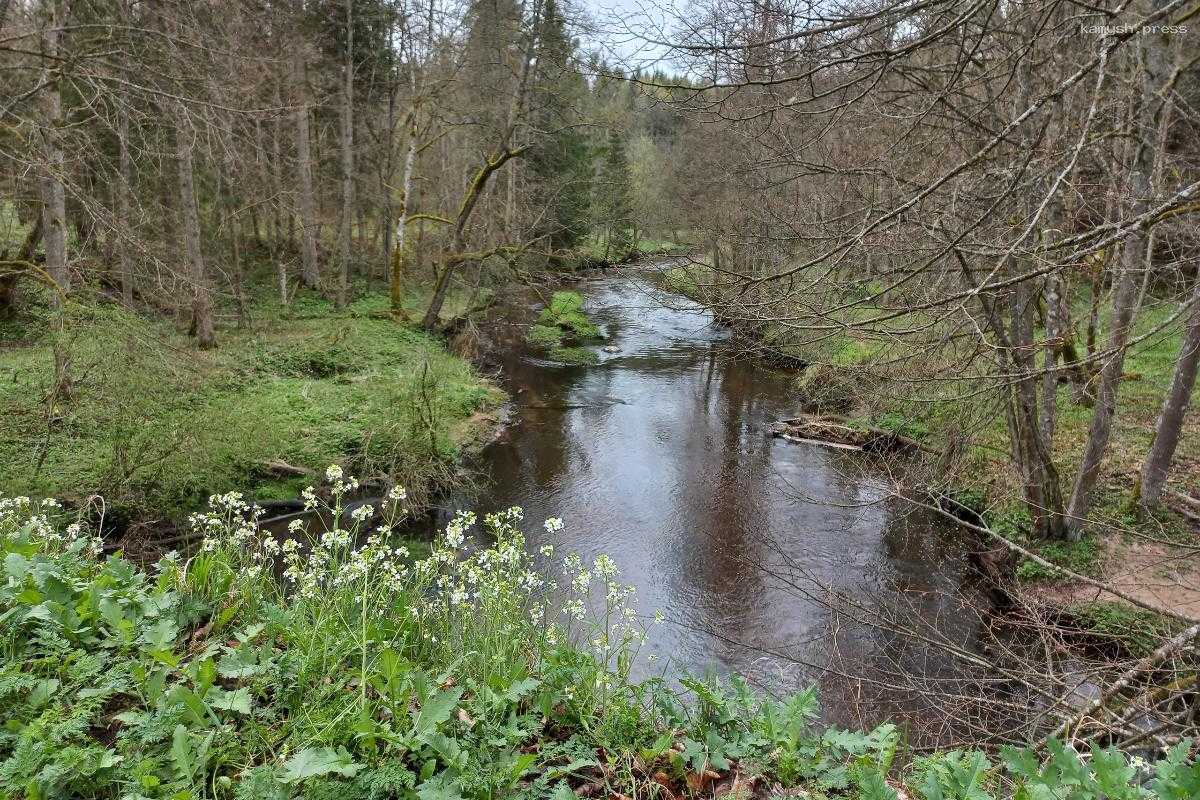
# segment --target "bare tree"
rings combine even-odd
[[[320,280],[317,241],[319,230],[317,220],[312,171],[309,124],[308,95],[303,52],[298,48],[293,58],[292,85],[295,102],[294,134],[295,138],[300,227],[302,251],[302,281],[307,288],[316,288]]]

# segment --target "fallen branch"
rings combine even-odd
[[[1160,646],[1153,652],[1139,661],[1119,677],[1094,701],[1074,717],[1063,722],[1050,734],[1043,741],[1061,736],[1081,724],[1089,717],[1102,709],[1136,677],[1151,670],[1163,661],[1186,646],[1200,635],[1200,623],[1196,623],[1185,629]]]

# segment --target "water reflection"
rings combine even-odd
[[[863,723],[863,688],[846,666],[879,676],[910,668],[933,673],[952,666],[913,663],[919,657],[906,638],[853,623],[885,606],[901,605],[912,620],[925,620],[947,637],[970,647],[979,618],[960,603],[964,567],[958,543],[926,517],[889,498],[885,483],[864,473],[859,456],[770,438],[769,423],[798,411],[788,378],[724,356],[725,333],[701,310],[674,297],[668,309],[647,285],[628,277],[596,281],[585,290],[589,312],[607,327],[617,352],[602,354],[602,364],[587,369],[552,367],[513,352],[503,360],[504,379],[518,399],[512,429],[484,455],[492,485],[473,503],[479,510],[524,506],[531,550],[545,543],[590,559],[603,552],[612,556],[638,593],[638,610],[647,615],[662,609],[670,623],[652,629],[644,653],[692,670],[739,671],[775,688],[791,682],[822,681],[830,719]],[[864,712],[870,718],[896,712],[896,697],[881,693]],[[541,519],[562,516],[567,526],[553,535],[540,528]],[[844,605],[849,616],[831,612],[831,605]],[[643,657],[642,675],[654,670]]]

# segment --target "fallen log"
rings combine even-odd
[[[264,461],[259,463],[259,467],[266,473],[272,476],[284,478],[289,477],[311,477],[316,475],[315,471],[305,467],[296,466],[278,459]]]
[[[772,426],[772,435],[792,441],[877,453],[907,453],[928,449],[912,438],[883,429],[854,427],[823,417],[807,415],[779,421]]]

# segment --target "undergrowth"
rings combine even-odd
[[[664,680],[633,682],[629,675],[647,627],[611,559],[601,555],[588,565],[570,553],[559,560],[561,575],[541,574],[526,551],[517,508],[479,519],[460,512],[424,559],[414,557],[392,539],[392,527],[405,515],[406,494],[394,487],[378,507],[341,508],[358,483],[332,466],[326,491],[305,490],[305,505],[337,524],[294,525],[284,538],[259,530],[256,511],[236,492],[212,497],[210,511],[191,517],[204,545],[188,558],[170,553],[147,571],[103,550],[100,541],[53,503],[0,497],[3,576],[0,592],[0,796],[7,798],[172,798],[402,798],[406,800],[604,797],[784,797],[942,800],[1195,798],[1200,790],[1200,769],[1184,741],[1154,766],[1109,749],[1078,753],[1051,740],[1044,754],[1005,748],[998,761],[982,752],[952,751],[914,758],[901,768],[901,734],[889,724],[867,733],[818,728],[814,690],[776,700],[758,694],[737,677],[722,681],[680,676],[676,691]]]

